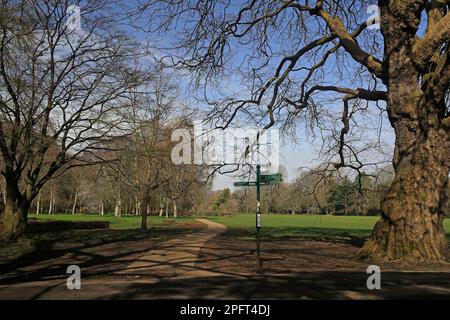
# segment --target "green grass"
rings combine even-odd
[[[30,214],[28,218],[35,218],[39,220],[47,220],[70,221],[110,221],[110,229],[129,229],[140,228],[141,222],[141,216],[128,216],[116,217],[112,215],[106,215],[102,216],[97,214],[53,214],[55,215],[42,214],[38,215],[34,214]],[[163,223],[163,221],[168,220],[164,217],[148,216],[148,226],[159,225]],[[176,220],[179,222],[188,222],[194,219],[190,217],[178,217]],[[168,218],[173,220],[172,217]]]
[[[336,241],[344,241],[358,244],[362,242],[365,238],[369,236],[374,225],[379,218],[375,217],[351,216],[331,216],[309,215],[286,215],[262,214],[262,235],[266,241],[297,239],[315,240]],[[111,229],[132,229],[140,227],[141,218],[138,216],[128,216],[116,217],[112,215],[101,216],[97,214],[60,214],[50,215],[44,214],[38,215],[32,214],[29,218],[72,221],[110,221],[111,225]],[[218,216],[206,217],[211,220],[223,224],[229,228],[228,236],[239,238],[253,239],[255,234],[255,214],[243,214],[235,216]],[[166,217],[148,216],[148,226],[161,226]],[[450,219],[446,218],[444,222],[444,226],[447,232],[447,236],[450,240]],[[194,218],[191,217],[178,217],[177,222],[188,222]]]
[[[346,216],[330,216],[308,215],[286,215],[262,214],[262,235],[266,241],[297,239],[351,242],[359,245],[365,238],[369,236],[374,225],[380,217]],[[207,217],[216,222],[226,225],[230,229],[228,235],[239,238],[254,238],[255,230],[255,214],[243,215],[233,216]],[[444,226],[447,232],[447,236],[450,240],[450,219],[445,219]]]
[[[378,219],[378,217],[346,216],[332,216],[310,215],[286,215],[266,214],[262,214],[262,227],[308,227],[327,228],[350,229],[364,229],[371,230]],[[242,214],[244,215],[232,216],[208,217],[212,220],[232,228],[241,227],[253,227],[255,224],[255,214]]]

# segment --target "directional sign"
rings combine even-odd
[[[244,182],[246,181],[243,181],[239,182],[234,182],[234,186],[238,187],[239,186],[256,186],[256,181],[252,181]]]
[[[276,174],[272,174],[260,175],[260,178],[261,184],[274,184],[282,182],[282,178],[281,173],[274,173]]]
[[[259,175],[260,183],[260,185],[267,185],[276,184],[282,182],[282,177],[280,173],[277,173],[273,174]],[[258,182],[254,181],[242,181],[238,182],[234,182],[234,186],[238,187],[247,186],[256,186]]]
[[[262,175],[260,172],[260,165],[257,165],[256,170],[256,181],[246,181],[234,182],[234,186],[238,187],[241,186],[256,186],[256,197],[257,203],[256,214],[257,246],[256,252],[257,256],[257,271],[259,272],[261,271],[260,242],[261,217],[260,204],[260,186],[265,185],[269,185],[276,184],[282,182],[282,178],[281,173],[268,174]]]

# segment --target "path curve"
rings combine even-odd
[[[142,256],[127,266],[125,269],[115,272],[116,275],[140,276],[150,276],[160,278],[187,278],[203,276],[215,276],[219,274],[212,270],[202,269],[196,266],[196,264],[200,250],[208,241],[226,230],[224,225],[205,219],[195,219],[208,227],[205,230],[181,236],[178,238],[172,239],[162,243],[157,247]]]

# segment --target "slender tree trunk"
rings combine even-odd
[[[142,201],[138,202],[140,203],[141,224],[141,229],[143,230],[147,230],[147,213],[148,215],[147,209],[149,200],[147,195],[145,195],[142,200]]]
[[[50,192],[49,206],[48,213],[49,215],[53,214],[53,187],[51,187]]]
[[[101,204],[101,208],[100,215],[103,216],[104,214],[104,202],[102,199]]]
[[[165,204],[166,208],[165,206],[166,219],[170,218],[169,217],[169,204],[167,199],[166,198]]]
[[[344,195],[344,215],[347,216],[348,214],[348,209],[347,211],[348,206],[347,201],[347,197],[348,196]]]
[[[72,210],[72,215],[74,215],[76,210],[77,202],[78,193],[78,189],[76,187],[75,191],[74,200]]]
[[[39,215],[40,213],[40,209],[41,195],[41,191],[39,191],[37,199],[36,208],[36,214]]]
[[[174,218],[177,218],[177,205],[175,200],[173,200],[173,212]]]
[[[162,217],[164,212],[164,205],[162,200],[160,200],[160,207],[159,216]]]
[[[136,201],[135,206],[135,210],[136,210],[135,214],[137,215],[141,215],[142,213],[142,202],[140,201]]]
[[[121,215],[121,200],[117,200],[115,206],[114,214],[117,218],[118,217]]]

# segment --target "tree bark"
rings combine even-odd
[[[175,200],[173,200],[173,214],[174,218],[177,218],[177,212],[178,214],[177,209],[177,205]]]
[[[74,215],[76,210],[77,202],[78,192],[78,188],[76,188],[75,191],[74,200],[72,210],[72,215]]]
[[[390,122],[396,135],[393,163],[395,174],[393,182],[382,204],[382,217],[376,224],[371,236],[362,249],[360,255],[374,260],[395,261],[409,264],[416,263],[441,262],[447,259],[448,246],[443,225],[450,168],[450,129],[445,119],[445,102],[444,95],[436,97],[437,90],[433,90],[432,84],[421,78],[419,71],[413,60],[413,47],[416,40],[415,33],[420,22],[414,9],[403,11],[401,5],[388,7],[386,1],[381,8],[381,28],[384,38],[384,50],[387,93],[387,109]]]
[[[167,199],[166,198],[165,205],[166,206],[165,209],[166,219],[170,218],[169,217],[169,204]]]
[[[162,217],[164,212],[164,206],[162,200],[160,200],[160,207],[159,216]]]
[[[397,154],[398,162],[395,166],[395,177],[388,193],[382,204],[382,218],[375,226],[371,237],[364,246],[361,252],[361,256],[367,256],[375,260],[393,260],[407,263],[426,262],[437,262],[446,260],[448,247],[443,224],[447,195],[449,169],[441,163],[441,155],[449,151],[442,148],[443,142],[434,134],[428,131],[428,136],[412,142],[414,146],[409,154]],[[404,140],[401,133],[396,140]]]
[[[36,205],[36,214],[39,215],[40,213],[40,209],[41,195],[41,191],[39,191]]]
[[[53,185],[50,190],[50,195],[49,208],[48,213],[49,215],[53,214],[54,202],[53,196],[54,198],[53,191]]]
[[[439,108],[429,101],[418,85],[417,75],[415,70],[405,58],[392,53],[391,58],[397,60],[391,62],[392,68],[391,74],[399,75],[390,79],[388,85],[388,112],[390,120],[396,134],[396,141],[393,161],[395,176],[392,184],[382,204],[382,218],[375,226],[371,236],[361,251],[361,256],[367,256],[374,260],[386,260],[407,263],[418,263],[437,262],[446,260],[448,246],[443,225],[447,193],[449,166],[447,157],[449,148],[448,135],[435,111]],[[399,65],[403,68],[398,71]]]
[[[142,202],[140,201],[136,201],[135,206],[135,215],[141,215]]]
[[[28,211],[31,204],[31,199],[29,199],[24,195],[20,194],[19,190],[16,183],[7,181],[6,192],[6,202],[4,211],[2,217],[0,232],[0,242],[15,240],[26,232],[26,228]]]
[[[118,217],[121,215],[121,200],[116,200],[116,203],[114,213],[115,216]]]
[[[142,201],[140,201],[140,205],[141,223],[141,229],[143,230],[147,230],[147,217],[148,211],[147,213],[148,208],[148,204],[149,200],[147,195],[143,197]]]

